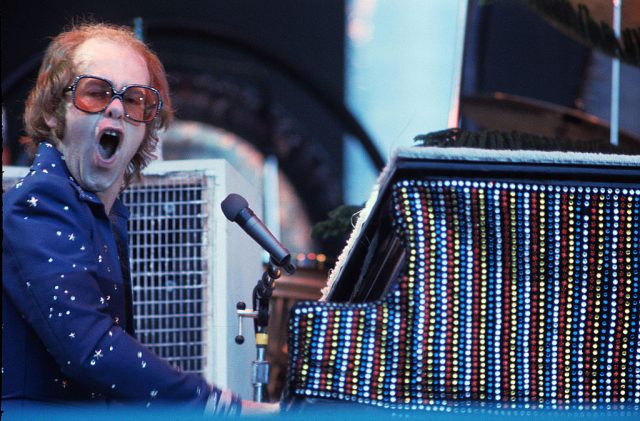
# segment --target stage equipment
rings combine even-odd
[[[597,117],[578,110],[520,96],[498,92],[491,94],[468,96],[461,98],[461,112],[481,129],[488,129],[510,130],[550,137],[563,137],[574,140],[574,143],[600,141],[603,145],[609,143],[610,133],[610,125]],[[640,151],[640,138],[619,130],[619,145],[622,150]]]
[[[238,302],[236,306],[238,318],[238,334],[235,339],[238,346],[244,343],[242,332],[242,318],[254,318],[254,325],[256,345],[256,359],[252,365],[252,383],[254,387],[254,401],[259,402],[268,401],[267,387],[269,383],[270,373],[270,366],[266,358],[266,353],[268,344],[269,304],[275,285],[275,281],[280,278],[283,268],[287,274],[293,274],[296,268],[291,262],[291,256],[289,252],[261,221],[249,207],[247,200],[238,194],[232,193],[222,201],[221,206],[223,213],[230,221],[235,222],[252,238],[268,252],[270,256],[266,269],[253,290],[252,296],[253,310],[247,311],[245,302]]]
[[[640,0],[521,0],[535,9],[557,27],[582,41],[588,45],[599,49],[612,56],[610,112],[611,127],[610,138],[610,143],[617,146],[619,142],[619,111],[620,85],[620,60],[635,66],[640,66]]]
[[[557,28],[583,42],[625,62],[636,66],[640,66],[640,0],[519,0],[538,12]],[[485,3],[490,3],[492,0],[481,0]]]
[[[221,203],[221,207],[224,214],[230,221],[235,222],[252,238],[270,255],[271,264],[277,267],[284,268],[288,273],[292,273],[296,269],[291,263],[291,256],[288,250],[270,231],[248,206],[248,202],[240,195],[232,193]]]
[[[640,408],[640,183],[640,156],[566,152],[497,150],[465,148],[418,147],[398,150],[382,174],[335,269],[331,273],[323,302],[304,301],[291,308],[289,328],[290,358],[288,400],[295,407],[321,402],[345,401],[398,410],[446,410],[450,408],[517,408],[528,410],[567,408]]]

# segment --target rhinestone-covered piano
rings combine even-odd
[[[290,367],[287,401],[304,403],[306,399],[344,401],[399,410],[425,410],[434,406],[509,405],[541,408],[598,405],[638,406],[640,402],[640,156],[421,147],[398,151],[379,179],[378,188],[369,201],[348,244],[331,276],[323,302],[301,302],[291,310],[289,330]]]

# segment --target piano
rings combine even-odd
[[[359,408],[382,408],[403,412],[472,407],[547,409],[626,408],[637,415],[640,402],[640,156],[572,152],[489,150],[470,148],[416,147],[397,150],[382,174],[328,282],[321,301],[301,301],[291,309],[288,329],[289,371],[284,401],[299,408],[312,403],[350,402]]]

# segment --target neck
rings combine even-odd
[[[119,182],[114,183],[109,189],[99,192],[95,192],[96,196],[101,200],[104,206],[106,214],[109,215],[112,207],[117,197],[120,192],[120,190],[122,183],[122,179],[120,179]]]

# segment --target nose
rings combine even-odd
[[[122,98],[118,95],[114,95],[111,99],[104,112],[108,117],[116,119],[123,118],[125,114]]]

